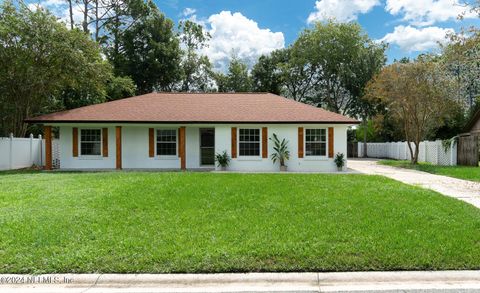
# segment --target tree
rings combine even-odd
[[[213,73],[211,64],[207,56],[198,54],[198,51],[206,47],[209,39],[211,38],[209,34],[204,32],[202,26],[189,20],[181,21],[179,25],[180,33],[180,40],[185,49],[182,51],[181,70],[181,84],[178,88],[182,91],[188,92],[193,91],[199,91],[203,92],[208,91],[213,87]]]
[[[448,89],[450,82],[443,73],[440,62],[435,62],[427,58],[423,58],[411,63],[395,63],[384,68],[369,84],[367,88],[367,97],[371,99],[379,99],[386,103],[390,113],[395,120],[402,129],[410,151],[412,164],[416,164],[418,160],[419,146],[421,141],[425,139],[427,135],[443,123],[445,117],[449,116],[449,110],[455,101],[449,98],[448,93]],[[411,142],[415,144],[415,149],[412,148]]]
[[[281,58],[283,53],[282,50],[277,50],[268,55],[264,55],[260,57],[258,61],[254,66],[252,70],[252,76],[253,90],[257,92],[267,92],[275,94],[280,95],[282,91],[283,80],[282,79],[282,73],[280,69],[279,64],[282,60]]]
[[[227,74],[217,73],[215,77],[219,92],[248,92],[252,91],[252,83],[251,78],[249,74],[247,65],[235,57],[234,56],[230,62]]]
[[[337,23],[329,20],[328,22],[317,22],[314,28],[305,30],[295,43],[292,49],[305,58],[306,63],[305,67],[309,67],[316,72],[311,74],[313,81],[311,82],[315,92],[309,99],[311,103],[324,107],[334,112],[352,116],[366,116],[369,107],[361,100],[366,83],[382,68],[386,61],[385,52],[386,46],[372,41],[357,23]]]
[[[135,85],[131,78],[127,77],[113,77],[108,81],[107,86],[106,99],[109,101],[121,99],[128,97],[134,96],[136,89]]]
[[[136,20],[132,26],[125,30],[120,38],[119,43],[118,54],[110,54],[109,56],[113,64],[116,75],[123,76],[130,76],[135,83],[137,90],[137,94],[143,94],[151,92],[155,90],[171,90],[176,82],[180,80],[180,60],[181,54],[178,40],[173,31],[173,22],[161,13],[153,2],[148,2],[146,8],[146,12]]]
[[[58,98],[67,91],[77,90],[82,92],[97,93],[105,92],[105,81],[109,78],[111,71],[108,63],[104,61],[101,55],[99,46],[82,32],[76,29],[70,30],[63,24],[57,21],[56,17],[41,8],[30,10],[21,2],[15,5],[10,1],[6,1],[0,7],[0,65],[0,114],[2,121],[4,135],[11,131],[17,136],[25,136],[28,126],[23,122],[25,118],[55,110],[64,108],[62,100]]]

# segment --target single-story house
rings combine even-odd
[[[274,132],[281,139],[285,138],[288,142],[291,157],[286,163],[289,171],[335,171],[334,156],[337,153],[347,154],[347,128],[359,122],[344,116],[269,93],[152,93],[40,116],[25,120],[29,123],[43,124],[45,130],[46,150],[46,169],[52,169],[52,127],[59,127],[60,161],[60,169],[215,169],[215,154],[226,151],[232,159],[227,170],[244,171],[278,171],[278,162],[274,165],[270,157],[273,152],[273,142],[269,139]]]

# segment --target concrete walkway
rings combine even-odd
[[[15,292],[34,293],[45,292],[83,292],[93,293],[104,292],[243,292],[480,292],[480,271],[437,271],[435,272],[368,272],[334,273],[259,273],[237,274],[147,274],[130,275],[114,274],[75,274],[30,276],[32,275],[0,275],[0,292],[4,293]]]
[[[377,164],[378,160],[372,159],[348,159],[348,167],[353,170],[363,173],[368,174],[385,176],[407,184],[416,185],[436,191],[445,195],[459,199],[480,208],[480,183],[444,176],[432,174],[420,171],[394,167]]]

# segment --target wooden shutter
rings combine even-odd
[[[298,158],[303,158],[304,156],[304,128],[302,127],[298,127]]]
[[[262,130],[262,158],[268,158],[268,131],[267,127],[263,127]]]
[[[237,129],[236,127],[232,127],[231,130],[231,156],[232,158],[236,158],[237,156]]]
[[[52,170],[52,127],[50,126],[44,126],[45,150],[45,161],[46,159],[45,165],[45,169],[48,170]]]
[[[155,144],[154,133],[154,128],[149,128],[149,157],[154,157],[155,153],[154,144]]]
[[[72,128],[72,156],[74,157],[78,157],[78,128]]]
[[[329,158],[333,158],[334,156],[334,129],[333,127],[329,127],[328,130],[328,156]]]
[[[116,169],[122,169],[122,137],[121,139],[122,134],[122,130],[121,126],[116,126]]]
[[[179,130],[179,152],[181,163],[181,168],[182,170],[186,170],[186,127],[182,126]]]
[[[103,128],[102,131],[102,149],[103,157],[108,157],[108,128]]]

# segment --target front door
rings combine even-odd
[[[215,128],[200,128],[200,166],[213,166],[215,163]]]

